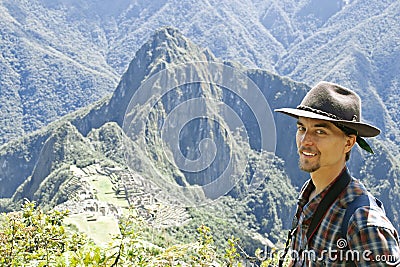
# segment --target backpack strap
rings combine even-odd
[[[364,194],[356,197],[353,201],[349,203],[342,221],[341,228],[341,238],[347,240],[347,233],[349,221],[351,217],[358,208],[363,207],[369,207],[374,206],[380,208],[385,214],[384,206],[383,208],[383,203],[378,199],[368,195],[369,194]],[[357,266],[354,262],[350,260],[346,262],[346,266],[353,267]]]
[[[307,243],[309,243],[315,233],[318,229],[323,219],[330,207],[346,188],[351,181],[351,177],[345,168],[342,173],[338,179],[334,183],[324,197],[320,202],[314,214],[312,219],[308,230],[306,234],[307,239]]]
[[[341,227],[341,237],[347,240],[347,233],[349,221],[351,217],[358,208],[363,207],[368,207],[372,206],[380,208],[383,212],[384,214],[385,212],[382,202],[378,199],[368,195],[369,194],[365,194],[358,196],[351,202],[349,204],[344,215]]]

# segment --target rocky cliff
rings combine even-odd
[[[308,86],[260,69],[248,69],[234,62],[224,62],[214,56],[209,50],[198,47],[174,28],[161,28],[139,49],[113,94],[85,108],[70,114],[38,131],[2,146],[0,151],[1,173],[1,198],[11,198],[15,202],[27,198],[56,205],[69,199],[65,184],[74,179],[69,171],[71,165],[83,167],[99,162],[103,167],[121,167],[139,175],[153,184],[159,202],[167,199],[175,204],[193,206],[206,204],[224,195],[229,195],[242,202],[248,215],[255,216],[252,228],[263,233],[271,233],[275,241],[283,228],[289,228],[291,219],[286,215],[292,212],[295,202],[296,190],[307,177],[298,171],[294,139],[295,123],[292,118],[272,113],[272,109],[285,106],[296,106],[308,90]],[[363,179],[387,205],[388,214],[398,226],[399,195],[398,179],[399,175],[398,162],[382,141],[373,140],[376,155],[368,156],[356,149],[353,153],[349,168],[352,174]],[[116,179],[123,184],[123,176]],[[57,192],[63,187],[65,194]]]

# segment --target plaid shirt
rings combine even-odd
[[[341,175],[319,194],[309,201],[309,197],[315,187],[311,179],[306,182],[300,193],[298,213],[299,217],[296,232],[291,241],[291,250],[290,254],[292,258],[290,266],[346,266],[346,259],[354,259],[354,263],[358,266],[395,266],[388,263],[391,262],[397,262],[398,267],[400,264],[400,250],[398,233],[385,215],[381,208],[372,205],[369,207],[361,207],[356,210],[350,218],[347,233],[347,238],[343,239],[341,233],[341,226],[347,206],[351,202],[358,196],[364,194],[369,194],[364,186],[356,179],[352,178],[349,184],[334,202],[323,218],[318,229],[308,244],[306,234],[310,223],[317,207],[320,202],[327,193],[334,182],[343,176],[344,171]]]

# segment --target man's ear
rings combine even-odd
[[[356,139],[357,139],[356,135],[352,135],[354,134],[346,136],[346,140],[345,151],[346,153],[350,151],[355,144],[356,143]]]

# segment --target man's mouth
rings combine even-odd
[[[300,152],[302,156],[303,155],[307,157],[313,157],[317,155],[317,153],[313,153],[308,151],[301,150]]]

